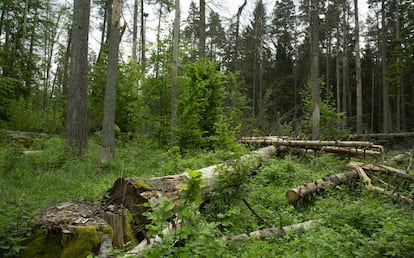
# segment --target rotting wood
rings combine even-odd
[[[223,237],[223,240],[226,241],[237,242],[241,242],[246,240],[250,238],[264,239],[267,237],[282,236],[286,233],[305,231],[308,230],[316,224],[321,223],[321,220],[311,220],[309,221],[308,221],[283,227],[282,229],[279,227],[273,227],[242,234],[231,236],[227,236]]]
[[[151,202],[151,206],[156,206],[161,198],[165,198],[175,203],[180,202],[181,186],[187,182],[190,175],[186,172],[181,174],[161,177],[149,178],[120,178],[116,180],[113,187],[107,191],[107,195],[103,202],[105,206],[114,205],[125,207],[134,215],[135,222],[138,224],[139,232],[135,232],[139,242],[145,239],[144,225],[148,223],[146,217],[142,214],[149,209],[143,204]],[[273,146],[267,146],[242,157],[234,162],[228,162],[221,164],[211,166],[197,170],[201,172],[203,197],[205,198],[212,190],[211,188],[217,178],[216,170],[224,166],[226,169],[231,171],[232,167],[225,164],[234,164],[237,162],[242,162],[251,169],[255,169],[259,167],[263,158],[269,158],[276,155],[279,149]]]
[[[290,189],[286,192],[286,196],[289,201],[293,202],[298,200],[308,195],[317,191],[325,188],[329,185],[336,185],[344,183],[353,179],[358,179],[358,173],[352,169],[352,171],[348,171],[334,175],[328,175],[313,182],[308,183],[304,184],[292,189]]]
[[[127,252],[125,257],[128,257],[136,255],[148,249],[152,248],[155,244],[162,243],[162,236],[170,234],[174,232],[181,227],[181,220],[174,220],[172,224],[171,222],[166,228],[164,228],[160,234],[153,237],[153,238],[142,241],[136,246],[132,249]]]

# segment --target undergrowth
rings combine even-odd
[[[255,171],[249,171],[241,164],[229,162],[237,167],[236,171],[225,174],[225,168],[214,193],[205,204],[198,201],[200,182],[195,174],[195,184],[187,186],[189,200],[179,207],[179,215],[184,222],[179,241],[173,239],[145,254],[149,256],[190,257],[400,257],[414,257],[414,216],[411,207],[384,196],[374,194],[358,181],[332,187],[296,204],[289,203],[285,196],[286,190],[331,174],[335,174],[347,170],[348,159],[341,159],[331,156],[307,154],[301,157],[290,155],[264,161],[263,165]],[[15,257],[21,251],[25,239],[30,236],[31,218],[37,209],[56,202],[78,199],[99,202],[116,179],[121,176],[140,177],[153,177],[180,173],[188,169],[196,169],[239,157],[246,151],[242,148],[236,152],[223,151],[211,152],[188,152],[183,155],[178,148],[160,149],[138,142],[117,142],[116,160],[103,166],[98,162],[99,150],[99,141],[92,138],[89,143],[90,152],[82,158],[69,157],[65,152],[64,139],[57,137],[36,139],[29,150],[43,150],[35,154],[23,154],[24,146],[6,143],[0,147],[0,257]],[[268,227],[262,218],[277,227],[285,226],[310,220],[323,221],[308,231],[260,240],[252,239],[237,244],[222,240],[222,236],[240,234]],[[412,198],[414,194],[413,182],[399,184],[395,179],[375,174],[372,182],[383,188],[382,181],[392,182],[392,189]],[[155,221],[149,228],[153,235],[163,226],[164,215],[171,215],[171,205],[165,203],[165,210],[160,213],[146,214]],[[253,214],[246,204],[247,202],[262,219]]]

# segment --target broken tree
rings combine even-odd
[[[150,208],[143,204],[150,203],[154,206],[160,199],[165,198],[177,204],[180,200],[181,186],[187,182],[189,177],[188,173],[181,173],[183,174],[151,178],[120,178],[116,180],[113,187],[107,191],[107,195],[104,201],[105,206],[113,205],[123,207],[127,209],[133,214],[137,227],[136,235],[138,240],[142,241],[145,237],[144,227],[148,222],[143,213]],[[259,167],[263,158],[269,158],[278,154],[278,149],[273,146],[268,146],[245,156],[233,162],[226,162],[229,164],[235,164],[239,162],[253,170]],[[197,170],[201,173],[203,197],[206,198],[211,191],[213,191],[212,187],[217,179],[218,174],[215,170],[225,167],[227,171],[232,171],[233,167],[225,164],[215,165]]]

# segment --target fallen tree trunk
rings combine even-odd
[[[278,145],[298,147],[302,147],[302,148],[319,146],[320,147],[328,146],[343,147],[365,148],[369,148],[377,145],[373,143],[368,141],[325,141],[303,140],[297,140],[291,139],[284,137],[279,137],[269,136],[267,137],[243,137],[239,142],[246,143],[268,143]]]
[[[290,189],[286,192],[286,196],[289,201],[293,202],[298,200],[304,197],[321,189],[325,188],[329,185],[336,185],[341,184],[354,179],[358,178],[358,173],[353,170],[352,171],[348,171],[334,175],[328,175],[323,178],[317,180],[313,182],[304,184],[292,189]]]
[[[361,167],[366,170],[373,171],[377,171],[385,173],[408,180],[414,180],[414,176],[405,172],[406,171],[396,168],[379,164],[369,164],[358,162],[350,162],[349,165],[351,167]]]
[[[287,233],[289,233],[309,230],[311,227],[318,223],[320,223],[320,220],[312,220],[300,223],[282,227],[283,228],[277,227],[268,228],[238,235],[231,236],[227,236],[223,237],[223,240],[226,241],[237,242],[241,242],[246,240],[250,238],[265,239],[266,237],[275,236],[282,236]]]
[[[329,175],[323,178],[319,179],[314,182],[304,184],[292,189],[289,189],[286,193],[286,197],[289,201],[293,202],[298,200],[306,196],[325,188],[329,185],[335,185],[346,182],[346,181],[361,178],[369,190],[389,196],[397,200],[402,201],[406,203],[411,205],[414,203],[413,199],[400,195],[399,193],[388,191],[382,188],[372,185],[371,180],[364,170],[371,170],[374,168],[381,172],[394,171],[389,173],[394,173],[405,179],[413,179],[406,176],[410,174],[402,173],[396,169],[391,167],[379,165],[359,163],[360,162],[350,162],[348,166],[352,167],[353,170],[338,174],[333,176]]]
[[[379,193],[385,195],[386,195],[401,202],[404,202],[410,205],[412,205],[414,204],[414,200],[410,198],[400,195],[399,193],[388,191],[382,188],[371,185],[370,185],[366,187],[369,187],[367,188],[377,193]]]
[[[270,145],[292,147],[306,149],[311,149],[316,151],[320,151],[333,153],[350,155],[359,157],[368,155],[377,156],[383,154],[383,147],[375,144],[371,142],[355,141],[317,141],[299,140],[295,140],[284,137],[276,137],[271,136],[267,137],[245,137],[240,140],[240,142],[245,143],[272,144]]]
[[[188,173],[181,173],[183,174],[151,178],[120,178],[116,180],[112,188],[108,190],[104,201],[103,202],[105,206],[113,205],[127,208],[134,216],[135,221],[138,226],[138,231],[135,233],[139,241],[145,239],[144,225],[148,223],[146,217],[142,214],[149,209],[144,203],[150,203],[155,206],[161,198],[165,198],[175,203],[180,202],[181,186],[186,183],[189,177]],[[233,162],[227,162],[229,163],[242,162],[251,169],[255,169],[259,167],[263,158],[269,158],[278,154],[278,149],[272,145],[264,148],[260,149]],[[215,165],[197,170],[201,172],[203,197],[205,198],[212,189],[211,188],[217,178],[216,169],[224,166],[227,170],[231,170],[232,166],[226,166],[226,162],[222,164]]]

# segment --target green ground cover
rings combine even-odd
[[[372,193],[360,182],[354,182],[330,188],[322,193],[295,205],[288,202],[285,197],[286,190],[307,182],[311,182],[328,174],[334,174],[344,171],[349,160],[331,156],[310,154],[300,157],[286,154],[285,156],[265,161],[264,165],[252,174],[230,179],[238,187],[216,192],[206,205],[202,205],[202,213],[189,213],[199,206],[190,205],[182,210],[183,214],[194,214],[187,219],[195,226],[184,229],[185,241],[175,246],[160,247],[157,251],[146,253],[148,257],[172,256],[183,257],[378,257],[414,257],[414,215],[412,208],[386,197]],[[151,143],[135,142],[117,142],[116,160],[106,165],[98,164],[99,144],[96,139],[89,140],[90,152],[81,159],[65,155],[64,140],[58,137],[36,139],[30,149],[44,151],[40,153],[24,156],[21,152],[23,146],[5,143],[0,146],[0,252],[2,257],[14,257],[20,252],[25,239],[30,233],[30,219],[35,210],[52,203],[75,199],[99,202],[116,179],[121,176],[150,177],[180,173],[188,169],[195,169],[239,157],[245,151],[242,147],[238,153],[225,151],[209,152],[194,152],[183,155],[175,147],[169,150],[155,149]],[[257,240],[251,239],[237,244],[220,241],[222,235],[232,235],[261,229],[267,227],[242,202],[243,197],[258,214],[276,226],[284,226],[309,220],[320,219],[322,223],[305,232]],[[411,198],[414,194],[414,183],[396,182],[394,178],[378,176],[373,182],[382,187],[381,182],[392,182],[398,191]]]

